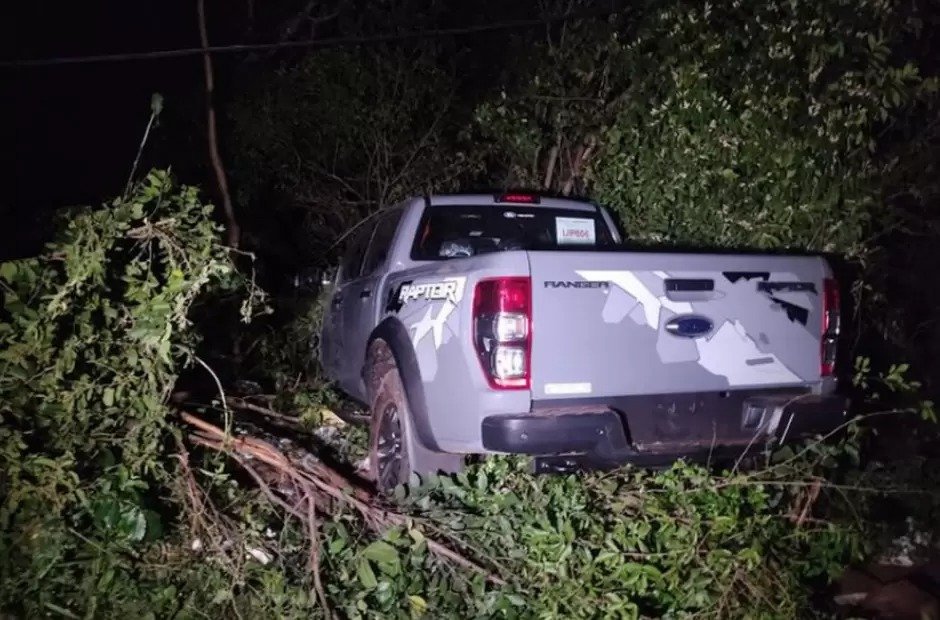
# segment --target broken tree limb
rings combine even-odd
[[[181,418],[196,430],[189,437],[194,443],[228,455],[251,475],[266,496],[287,512],[309,525],[310,512],[301,508],[304,501],[313,501],[315,506],[328,510],[329,501],[355,509],[369,528],[378,531],[392,526],[409,525],[408,517],[385,506],[376,494],[354,484],[339,472],[321,462],[315,464],[297,463],[269,443],[253,437],[232,437],[217,426],[189,413],[180,411]],[[455,550],[426,536],[428,551],[439,557],[481,575],[491,584],[506,585],[506,580]],[[255,463],[262,464],[271,470],[299,501],[294,507],[277,495],[276,487],[261,472]],[[311,563],[319,558],[311,553]],[[318,545],[318,540],[312,540],[311,544]],[[323,499],[317,502],[317,494]]]

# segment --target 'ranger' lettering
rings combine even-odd
[[[544,281],[544,287],[554,289],[558,288],[597,289],[609,289],[609,282],[605,281]]]

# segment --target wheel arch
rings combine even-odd
[[[432,432],[429,413],[417,357],[406,327],[398,318],[390,316],[383,320],[372,332],[367,342],[365,362],[361,373],[368,393],[372,389],[370,352],[374,341],[381,339],[387,344],[391,352],[400,376],[408,402],[408,406],[417,436],[424,447],[433,450],[440,450]]]

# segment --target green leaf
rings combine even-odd
[[[338,553],[344,549],[346,545],[346,541],[344,537],[338,535],[331,538],[327,548],[330,554],[334,554]]]
[[[103,402],[106,407],[110,407],[113,405],[115,392],[114,389],[109,387],[104,390],[103,397]]]
[[[379,540],[374,542],[364,549],[362,555],[371,560],[382,563],[397,563],[399,559],[397,550],[387,542]]]
[[[425,599],[418,595],[409,595],[408,598],[409,602],[414,613],[419,616],[424,614],[427,610],[427,603]]]
[[[425,538],[421,531],[416,528],[411,528],[408,532],[410,536],[415,542],[417,544],[419,544],[425,540]]]
[[[359,561],[357,568],[357,576],[360,582],[365,588],[370,589],[377,587],[378,583],[375,575],[367,560],[363,558]]]
[[[223,588],[216,591],[211,601],[215,605],[223,603],[231,598],[231,590]]]
[[[17,272],[17,268],[15,262],[8,262],[0,263],[0,279],[3,279],[11,283]]]
[[[511,604],[517,607],[524,607],[526,603],[524,599],[518,595],[512,594],[508,594],[507,598]]]
[[[142,540],[146,532],[146,519],[142,511],[134,508],[133,515],[129,524],[128,539],[134,542],[138,542]]]

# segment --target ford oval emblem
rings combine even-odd
[[[682,337],[691,338],[701,337],[710,333],[713,328],[713,324],[711,320],[705,317],[696,315],[681,315],[673,318],[665,324],[666,331],[674,335]]]

